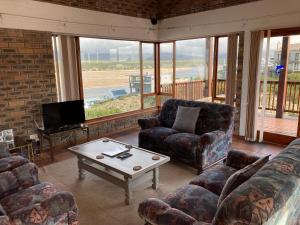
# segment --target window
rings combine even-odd
[[[89,119],[127,112],[141,109],[141,103],[140,76],[141,72],[140,63],[140,43],[135,41],[127,41],[85,38],[79,38],[80,44],[80,48],[82,75],[82,81],[83,95],[85,102],[85,106],[86,118]]]
[[[227,59],[228,37],[216,37],[215,42],[215,68],[214,66],[215,72],[214,70],[215,76],[215,95],[216,99],[224,99],[225,97],[226,86],[227,70]]]
[[[174,74],[173,55],[173,43],[161,43],[160,46],[160,79],[161,89],[161,93],[166,93],[172,95],[173,93],[173,78]]]
[[[208,67],[207,63],[209,62],[207,58],[210,54],[206,54],[207,48],[209,52],[209,49],[206,45],[207,43],[205,38],[200,38],[202,39],[197,39],[180,41],[176,41],[176,76],[175,93],[175,97],[188,100],[199,100],[208,97]]]

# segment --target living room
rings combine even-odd
[[[278,224],[300,225],[299,195],[300,191],[299,152],[300,122],[300,47],[299,2],[295,0],[184,1],[90,0],[1,0],[0,9],[0,119],[1,172],[0,177],[0,224],[122,224],[126,225],[145,224],[159,225],[176,224],[202,225],[213,224]],[[242,182],[226,190],[233,179]]]

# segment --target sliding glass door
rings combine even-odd
[[[300,106],[300,58],[300,36],[297,35],[273,36],[271,34],[268,45],[268,37],[265,38],[263,48],[263,56],[261,62],[261,77],[259,87],[259,110],[258,121],[260,132],[264,134],[264,139],[275,139],[287,137],[287,142],[290,140],[299,136],[298,122]]]

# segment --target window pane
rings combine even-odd
[[[156,96],[144,96],[144,108],[148,108],[155,107],[156,105]]]
[[[222,37],[218,39],[218,56],[217,75],[216,95],[218,97],[225,97],[226,84],[227,72],[227,53],[228,41],[228,37]]]
[[[175,96],[177,98],[189,100],[199,100],[208,97],[207,89],[208,81],[208,72],[206,56],[206,39],[202,38],[203,39],[198,39],[179,41],[176,42],[176,73]]]
[[[154,44],[152,43],[144,43],[142,44],[143,60],[143,67],[144,87],[144,93],[154,93],[155,91],[155,66],[154,59],[155,61],[154,50]]]
[[[140,76],[139,43],[140,42],[85,38],[80,38],[81,61],[83,89],[85,104],[86,118],[89,119],[136,110],[141,109],[140,94],[140,86],[130,86],[130,80]]]
[[[173,43],[163,43],[161,44],[160,45],[160,76],[161,92],[165,93],[169,93],[172,94],[173,73]]]

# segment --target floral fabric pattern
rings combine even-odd
[[[228,105],[211,103],[170,99],[165,102],[158,117],[139,120],[139,124],[142,129],[139,134],[139,146],[146,149],[175,157],[186,162],[196,168],[197,168],[200,173],[202,169],[221,159],[225,158],[231,146],[234,121],[234,108]],[[193,107],[199,107],[201,108],[196,126],[195,135],[179,132],[171,129],[176,118],[178,106]]]
[[[230,150],[228,153],[226,160],[226,165],[230,167],[234,168],[238,170],[243,168],[253,163],[259,159],[260,159],[259,157],[252,155],[247,154],[243,152],[236,150]]]
[[[0,172],[2,172],[14,169],[15,168],[29,162],[28,159],[25,158],[21,156],[11,156],[9,157],[1,158],[0,161]]]
[[[300,138],[290,144],[287,148],[266,164],[254,175],[247,181],[234,190],[221,204],[215,217],[213,225],[238,225],[242,224],[285,225],[296,225],[300,220],[300,207],[299,203],[300,189]]]
[[[5,160],[9,165],[4,165],[0,168],[8,168],[7,171],[0,173],[0,201],[2,208],[0,208],[0,225],[17,225],[21,224],[32,225],[78,225],[78,210],[74,198],[70,193],[64,192],[58,192],[52,183],[40,183],[38,177],[38,170],[35,164],[31,163],[21,157],[7,157],[0,160]]]

